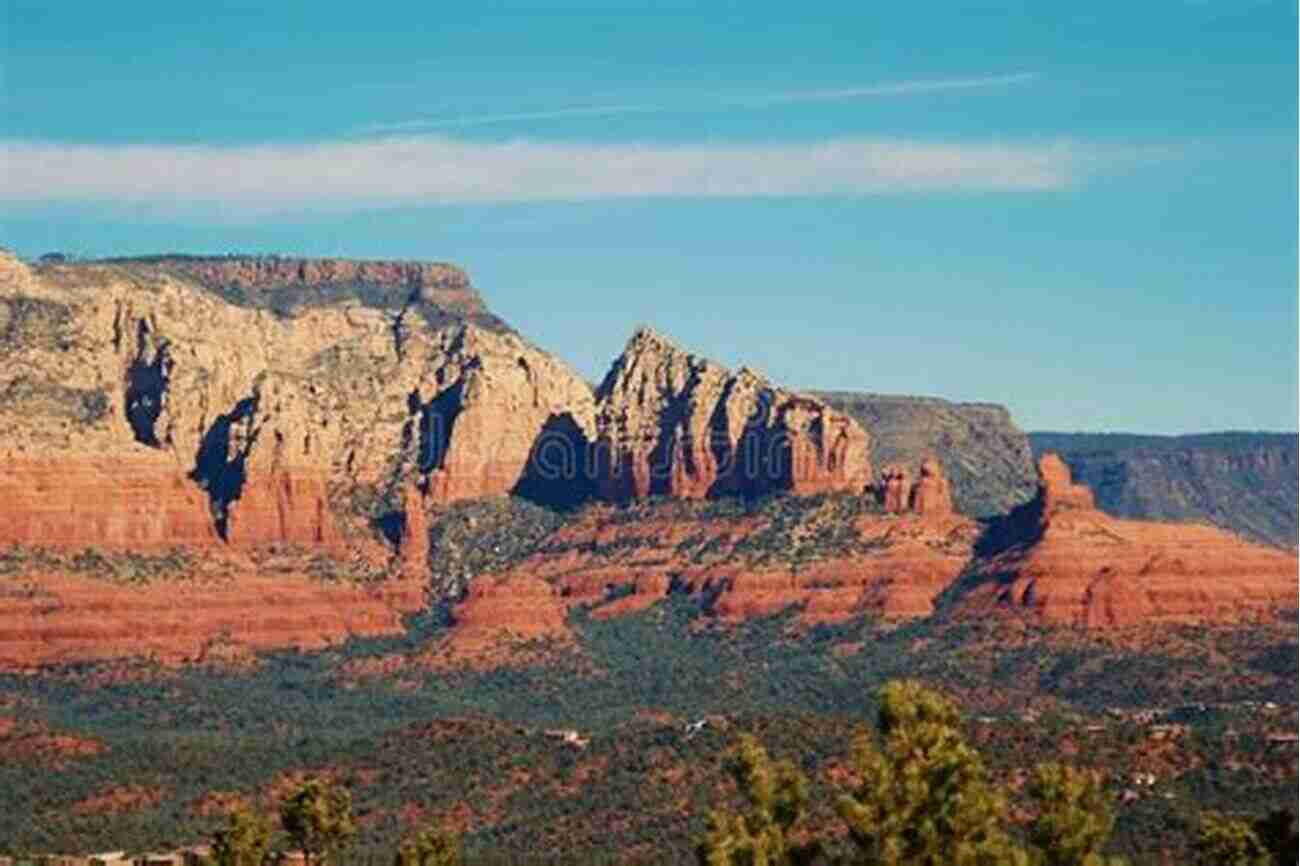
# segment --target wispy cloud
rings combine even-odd
[[[949,79],[917,80],[818,90],[780,91],[737,96],[716,95],[697,98],[693,101],[575,106],[541,110],[415,118],[398,121],[373,123],[354,128],[357,133],[388,133],[468,127],[543,120],[555,120],[579,117],[598,117],[637,114],[659,114],[706,109],[757,108],[789,104],[843,101],[880,97],[1002,87],[1028,83],[1038,77],[1034,72]]]
[[[1066,140],[1049,143],[955,143],[859,138],[776,144],[679,144],[516,141],[489,143],[442,137],[403,136],[377,139],[245,146],[90,145],[13,141],[0,143],[0,201],[12,205],[80,202],[184,208],[217,206],[235,212],[488,202],[573,201],[622,198],[695,197],[859,196],[952,191],[1021,191],[1061,189],[1077,181],[1098,158],[1089,147]]]

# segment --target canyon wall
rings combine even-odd
[[[1127,434],[1030,433],[1029,438],[1036,453],[1055,451],[1068,463],[1075,477],[1093,488],[1099,508],[1114,516],[1139,519],[1207,522],[1258,541],[1295,549],[1300,528],[1300,438],[1293,434],[1247,433],[1243,432],[1178,436],[1143,436]]]
[[[31,268],[9,257],[0,266],[0,396],[0,455],[9,470],[0,480],[0,543],[135,546],[228,542],[240,546],[286,543],[333,547],[370,532],[370,520],[401,520],[403,484],[418,482],[431,504],[509,492],[521,482],[537,439],[559,423],[585,435],[593,433],[594,404],[589,388],[571,370],[506,329],[476,325],[487,316],[461,273],[449,267],[379,263],[213,260],[47,265]],[[246,303],[231,303],[207,283],[241,293]],[[446,322],[435,328],[420,317],[438,306]],[[293,298],[283,310],[277,306],[282,292]],[[365,303],[340,289],[365,294]]]

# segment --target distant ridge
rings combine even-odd
[[[1297,500],[1300,495],[1300,436],[1293,433],[1226,431],[1172,436],[1120,433],[1031,432],[1028,437],[1036,456],[1054,450],[1067,462],[1076,480],[1092,488],[1100,508],[1118,517],[1206,522],[1273,545],[1295,549],[1300,528]]]

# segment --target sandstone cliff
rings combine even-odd
[[[869,438],[856,422],[817,399],[779,389],[746,367],[733,373],[715,363],[686,352],[645,327],[636,332],[597,390],[595,465],[601,493],[608,499],[621,500],[657,495],[691,498],[732,494],[756,495],[777,490],[801,494],[831,491],[861,491],[871,479]]]
[[[953,502],[959,512],[975,517],[993,517],[1032,498],[1036,484],[1032,453],[1025,434],[1014,424],[1005,407],[986,403],[957,403],[935,398],[848,392],[813,392],[831,406],[856,420],[871,437],[873,459],[880,465],[893,464],[915,467],[926,456],[936,456],[952,486]]]
[[[12,665],[136,653],[161,642],[175,644],[167,658],[193,658],[196,647],[224,632],[254,646],[312,646],[352,634],[399,629],[401,611],[418,608],[421,592],[320,587],[322,576],[356,572],[367,580],[424,577],[422,529],[425,508],[460,499],[505,493],[531,482],[527,466],[536,444],[551,434],[583,437],[593,431],[594,406],[589,387],[562,364],[493,321],[461,272],[448,266],[291,260],[163,260],[31,266],[5,255],[0,264],[0,550],[15,550],[15,580],[33,582],[58,602],[7,610],[0,661]],[[27,552],[45,550],[136,556],[195,549],[223,563],[225,587],[197,594],[181,625],[143,629],[166,596],[183,606],[190,595],[170,572],[166,588],[110,585],[92,569],[38,568]],[[275,569],[282,590],[271,592],[261,551],[298,551]],[[401,561],[386,562],[402,538]]]
[[[381,263],[197,260],[27,267],[10,257],[0,273],[0,354],[0,452],[9,470],[0,482],[0,542],[132,547],[224,540],[245,545],[287,542],[332,547],[349,531],[386,511],[400,523],[403,483],[419,482],[431,504],[510,491],[524,481],[533,446],[551,428],[590,434],[595,410],[588,387],[566,367],[510,332],[473,324],[486,315],[460,272],[443,267]],[[231,304],[207,284],[238,287],[257,303]],[[436,307],[450,321],[435,328],[411,313]],[[369,293],[367,302],[343,295],[340,286]],[[277,306],[283,291],[293,298],[283,309]]]
[[[1035,499],[994,524],[981,543],[981,555],[955,592],[953,610],[959,615],[985,615],[993,610],[1016,613],[1041,622],[1098,628],[1179,623],[1225,624],[1294,615],[1297,604],[1297,560],[1294,555],[1250,542],[1211,526],[1117,519],[1096,509],[1090,489],[1072,481],[1068,467],[1058,456],[1049,453],[1040,458],[1040,489]]]
[[[1099,507],[1111,515],[1131,518],[1207,522],[1259,541],[1294,549],[1300,529],[1300,441],[1296,434],[1229,433],[1182,436],[1141,436],[1125,434],[1030,433],[1029,438],[1036,452],[1055,451],[1068,463],[1076,478],[1093,488]]]

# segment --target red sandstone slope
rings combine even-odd
[[[454,609],[455,628],[439,650],[466,658],[489,656],[494,643],[540,637],[568,639],[563,617],[573,605],[593,605],[596,618],[620,616],[649,607],[672,591],[697,594],[721,622],[774,614],[799,604],[803,623],[834,622],[869,613],[891,620],[924,617],[932,612],[935,598],[965,569],[980,531],[979,523],[952,512],[946,484],[935,463],[930,462],[899,508],[883,508],[884,492],[812,498],[777,498],[749,514],[700,504],[667,502],[630,512],[608,507],[592,507],[551,537],[541,550],[506,571],[474,577],[467,598]]]
[[[969,581],[972,588],[955,603],[957,615],[984,615],[992,611],[1012,611],[1043,622],[1097,628],[1184,623],[1229,624],[1268,618],[1297,607],[1297,558],[1293,554],[1248,542],[1227,532],[1210,526],[1117,519],[1096,510],[1089,488],[1072,482],[1068,467],[1052,453],[1040,458],[1040,492],[1036,500],[1011,515],[996,529],[1003,537],[989,539],[991,552],[977,562]]]
[[[164,665],[223,661],[226,653],[287,648],[317,650],[350,637],[396,635],[402,632],[402,614],[418,611],[424,604],[422,585],[412,582],[388,582],[369,588],[346,583],[324,583],[302,573],[259,574],[251,570],[211,582],[169,581],[128,588],[78,574],[37,572],[17,581],[0,580],[0,671],[24,671],[52,665],[146,657]]]

